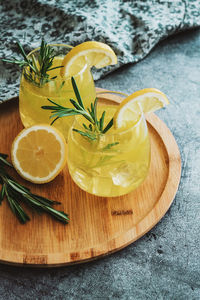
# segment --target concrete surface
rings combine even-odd
[[[150,55],[136,65],[127,66],[97,82],[97,86],[103,87],[114,90],[119,90],[130,93],[135,90],[150,86],[158,88],[167,94],[171,103],[167,108],[158,112],[159,117],[164,120],[173,133],[179,146],[182,158],[182,174],[181,181],[177,195],[170,209],[160,223],[138,241],[117,253],[94,262],[68,267],[53,269],[27,269],[0,265],[0,299],[117,299],[150,300],[158,299],[195,300],[200,298],[200,206],[199,174],[200,160],[200,79],[200,30],[193,30],[172,37],[163,42],[152,51]]]

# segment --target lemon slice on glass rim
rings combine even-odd
[[[21,131],[14,140],[12,145],[11,152],[11,157],[13,165],[18,173],[25,179],[31,182],[39,184],[48,182],[54,179],[58,175],[65,165],[67,157],[67,148],[64,136],[54,127],[46,124],[45,124],[41,124],[32,126]]]
[[[60,71],[61,76],[67,77],[68,76],[72,76],[76,74],[81,70],[83,69],[85,65],[91,68],[93,65],[97,68],[102,68],[109,65],[113,65],[117,64],[117,57],[111,47],[103,43],[95,41],[87,41],[76,46],[71,49],[64,58],[62,64],[64,66]]]
[[[141,113],[148,113],[153,112],[169,104],[169,101],[166,95],[162,92],[157,89],[153,88],[147,88],[135,92],[130,95],[122,101],[117,110],[114,116],[113,121],[115,128],[126,128],[133,124],[137,122],[140,117]]]

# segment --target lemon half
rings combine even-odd
[[[58,175],[65,165],[67,157],[67,146],[63,135],[55,128],[49,125],[43,124],[39,124],[25,129],[21,131],[15,139],[12,145],[11,152],[11,156],[12,162],[17,172],[25,179],[34,183],[44,183],[48,182],[52,180]]]

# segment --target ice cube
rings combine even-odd
[[[145,164],[128,162],[123,162],[117,167],[111,170],[110,171],[109,173],[112,178],[113,183],[118,186],[121,186],[125,188],[129,186],[134,184],[140,180],[144,177],[146,173],[147,167]]]
[[[97,176],[99,177],[93,177],[92,188],[92,193],[98,195],[105,197],[110,196],[112,191],[112,181],[110,177],[103,177]]]
[[[86,190],[90,189],[90,188],[92,181],[92,176],[83,170],[79,168],[76,168],[71,175],[74,180],[82,189]]]

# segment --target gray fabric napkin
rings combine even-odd
[[[162,39],[168,36],[183,30],[196,27],[200,25],[200,0],[140,0],[136,1],[130,0],[95,0],[91,1],[81,0],[77,1],[73,0],[8,0],[6,1],[0,1],[0,57],[13,57],[20,58],[19,52],[15,43],[18,39],[24,46],[27,52],[39,46],[42,36],[49,43],[66,43],[74,46],[82,42],[89,40],[94,40],[106,43],[112,47],[118,57],[118,65],[98,70],[93,70],[94,78],[97,79],[127,63],[134,63],[144,58],[157,43]],[[7,64],[0,62],[0,101],[4,101],[18,94],[20,72],[16,66]]]

